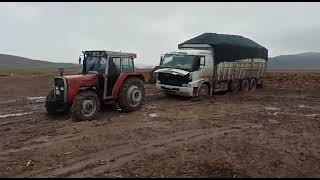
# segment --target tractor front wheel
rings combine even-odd
[[[64,114],[68,113],[69,109],[69,105],[68,104],[60,103],[56,102],[54,98],[54,92],[55,91],[51,90],[46,97],[45,102],[45,108],[48,114],[48,115],[52,116]]]
[[[138,78],[134,77],[133,77],[126,79],[121,89],[118,101],[120,108],[125,112],[132,112],[137,110],[140,109],[144,100],[145,93],[144,90],[144,84],[142,80]]]
[[[74,104],[72,106],[72,119],[76,121],[92,120],[96,117],[97,113],[100,109],[100,102],[98,97],[96,93],[89,91],[83,91],[85,92],[80,92],[76,97]]]

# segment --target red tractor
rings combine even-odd
[[[145,96],[144,87],[144,79],[141,74],[134,72],[134,64],[133,59],[136,58],[136,54],[108,51],[83,51],[83,58],[79,58],[79,65],[83,59],[83,63],[82,74],[64,76],[61,72],[61,77],[54,77],[54,89],[50,91],[46,99],[45,107],[49,115],[54,115],[66,113],[71,109],[72,119],[79,121],[84,120],[91,120],[95,118],[97,113],[100,109],[100,104],[110,102],[117,103],[120,108],[125,112],[131,112],[140,109]]]

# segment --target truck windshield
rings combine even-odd
[[[101,59],[101,57],[93,56],[89,56],[85,59],[86,67],[86,72],[92,71],[96,71],[100,73],[103,73],[105,69],[106,63],[106,59],[102,57]]]
[[[173,68],[185,70],[191,72],[199,69],[200,63],[200,56],[190,55],[175,55],[171,54],[169,55],[165,55],[161,64],[160,67],[165,68]]]

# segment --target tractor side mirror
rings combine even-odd
[[[82,58],[80,58],[84,55],[80,55],[79,58],[79,64],[81,64],[82,60]]]

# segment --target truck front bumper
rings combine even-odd
[[[173,86],[160,84],[156,84],[156,88],[166,93],[178,95],[180,96],[193,97],[195,96],[194,89],[193,87],[185,87]]]

